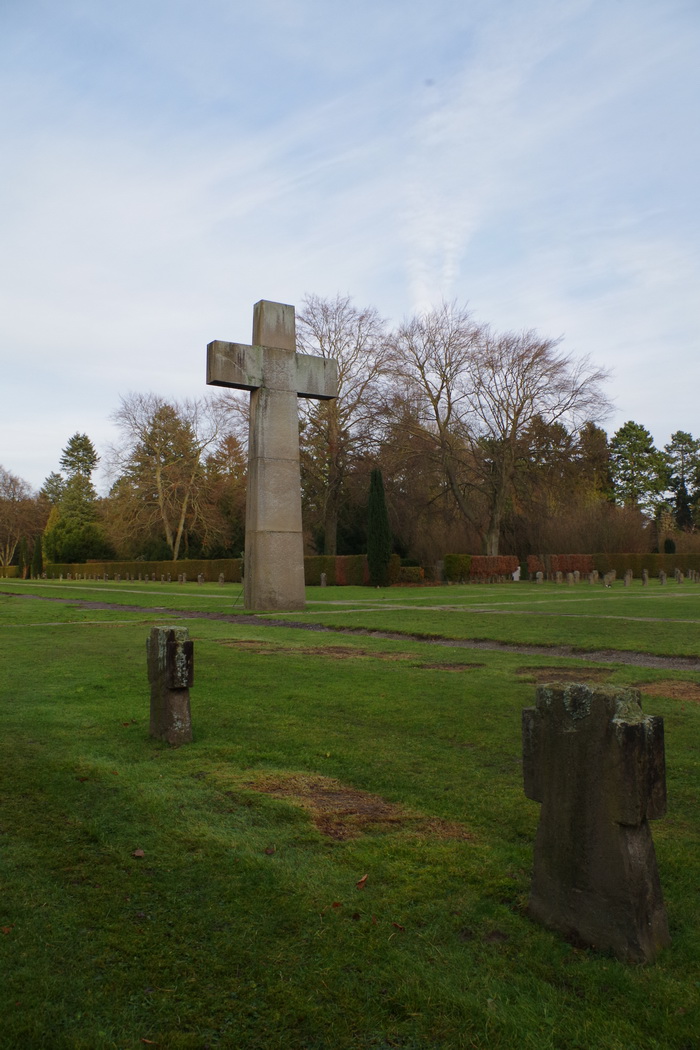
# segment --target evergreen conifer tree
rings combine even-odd
[[[370,582],[370,586],[379,587],[389,586],[389,567],[392,550],[392,539],[390,531],[381,471],[375,467],[371,473],[368,508],[367,531],[367,553]]]

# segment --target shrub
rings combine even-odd
[[[320,586],[321,582],[321,576],[324,572],[326,576],[326,581],[329,586],[336,584],[336,557],[331,555],[314,555],[304,557],[305,586]]]
[[[467,554],[446,554],[444,560],[444,576],[446,581],[451,582],[465,582],[469,578],[472,556]]]
[[[550,561],[551,565],[551,572],[573,573],[577,571],[582,575],[587,575],[594,570],[593,555],[573,554],[575,555],[551,555]]]
[[[421,584],[424,580],[424,570],[419,566],[399,566],[398,584]]]
[[[341,586],[347,585],[356,586],[363,586],[369,584],[369,573],[366,555],[335,556],[335,584]]]
[[[241,559],[218,559],[214,560],[196,559],[184,559],[177,561],[91,561],[84,563],[51,563],[45,566],[46,575],[55,577],[61,575],[102,576],[106,574],[112,578],[117,575],[138,577],[139,574],[149,576],[156,575],[157,580],[169,574],[175,579],[184,572],[190,580],[195,580],[200,573],[207,582],[216,582],[222,573],[226,582],[241,583]]]
[[[398,583],[400,579],[401,561],[399,554],[392,554],[389,561],[388,572],[388,585],[390,586]]]
[[[527,571],[529,577],[534,577],[538,571],[544,574],[547,570],[546,569],[545,562],[541,556],[537,555],[529,555],[527,558]]]
[[[519,565],[519,559],[515,555],[481,556],[476,555],[471,557],[471,578],[478,579],[487,579],[493,577],[504,577],[509,576],[516,571]]]
[[[676,567],[685,573],[689,569],[700,571],[700,554],[651,554],[647,553],[633,554],[605,554],[593,554],[594,567],[601,574],[615,570],[619,578],[623,577],[626,570],[631,569],[635,577],[641,577],[642,571],[646,569],[650,577],[656,577],[660,571],[664,571],[668,576],[673,574]]]

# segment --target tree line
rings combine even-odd
[[[509,554],[644,551],[679,542],[694,550],[700,518],[700,441],[680,429],[660,451],[645,426],[630,420],[609,437],[599,424],[610,414],[606,370],[562,350],[560,342],[533,331],[499,332],[476,322],[466,306],[445,303],[390,328],[373,307],[359,308],[348,295],[325,299],[309,294],[297,315],[297,345],[302,352],[337,360],[340,392],[335,401],[300,401],[302,500],[309,553],[349,554],[366,552],[371,472],[382,472],[393,547],[405,560],[428,564],[450,552]],[[111,484],[107,497],[97,496],[92,477],[100,459],[88,435],[75,432],[59,455],[59,469],[48,476],[38,493],[4,467],[0,467],[0,565],[36,560],[75,562],[113,557],[148,559],[240,556],[244,542],[247,417],[246,398],[229,392],[177,402],[152,394],[124,395],[113,417],[120,439],[102,455]]]

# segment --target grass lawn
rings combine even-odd
[[[598,589],[527,585],[402,589],[309,588],[307,612],[284,618],[407,634],[396,640],[200,619],[178,621],[178,610],[235,612],[236,587],[149,584],[25,583],[1,580],[0,599],[2,662],[0,761],[0,1047],[95,1050],[254,1048],[296,1050],[503,1048],[543,1050],[694,1050],[700,1045],[699,839],[700,674],[432,645],[409,634],[697,655],[700,586]],[[669,814],[652,826],[673,942],[652,967],[630,967],[567,943],[531,922],[525,915],[538,806],[523,796],[519,712],[533,700],[535,682],[566,675],[645,688],[645,710],[665,716]],[[194,744],[171,749],[149,739],[145,641],[151,624],[186,622],[195,643]],[[30,600],[29,593],[137,606],[135,612]]]

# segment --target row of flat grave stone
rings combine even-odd
[[[112,578],[116,582],[158,582],[157,574],[134,574],[126,573],[122,574],[116,573]],[[65,577],[67,581],[87,580],[108,582],[111,577],[106,572],[100,575],[92,574],[74,574],[68,573]],[[159,578],[161,583],[166,583],[174,582],[172,574],[161,574]],[[177,574],[176,583],[187,583],[187,573]],[[200,585],[208,582],[203,574],[198,574],[196,581]],[[218,585],[224,585],[226,581],[223,573],[218,575]],[[64,575],[60,574],[58,578],[60,582],[64,580]],[[42,578],[47,579],[47,575],[43,573]],[[50,579],[56,579],[53,575]]]
[[[581,582],[582,574],[578,571],[566,573],[558,571],[548,577],[558,584],[565,583],[571,587]],[[606,587],[610,587],[615,580],[617,575],[615,570],[602,574],[595,570],[587,575],[588,584],[596,584],[602,582]],[[700,581],[700,572],[690,569],[685,574],[677,567],[672,574],[677,584],[681,584],[686,580],[696,583]],[[625,573],[623,579],[624,587],[632,586],[634,576],[633,571],[629,568]],[[642,586],[648,586],[650,577],[647,569],[643,568],[641,576]],[[658,581],[660,585],[664,585],[668,578],[665,572],[661,569],[658,574]],[[545,579],[545,573],[538,571],[535,577],[537,584],[542,584]]]
[[[643,715],[640,691],[577,683],[554,683],[537,686],[535,706],[522,711],[523,786],[526,796],[541,806],[534,848],[533,872],[528,907],[531,918],[568,939],[614,955],[627,963],[649,963],[671,942],[649,822],[666,814],[666,784],[663,718]],[[193,740],[189,690],[194,681],[194,650],[186,627],[153,627],[146,641],[148,675],[150,686],[150,732],[152,737],[178,747]]]

